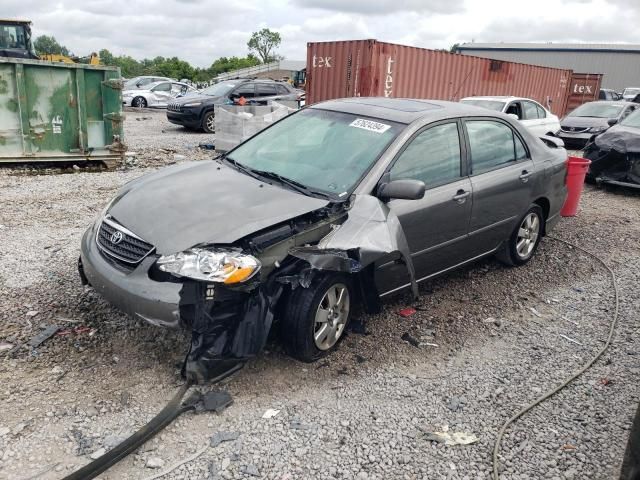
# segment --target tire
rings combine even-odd
[[[214,111],[208,111],[204,116],[202,122],[202,130],[207,133],[215,133],[215,115]]]
[[[142,108],[146,108],[147,106],[147,102],[145,98],[140,96],[137,96],[133,98],[132,102],[132,106],[135,107]]]
[[[288,297],[281,323],[281,334],[286,351],[290,356],[305,362],[313,362],[325,356],[336,347],[345,335],[346,329],[351,318],[355,302],[352,280],[347,274],[330,273],[318,275],[308,288],[299,287],[292,291]],[[328,320],[324,322],[320,321],[323,317]]]
[[[539,205],[533,204],[519,221],[516,227],[504,245],[502,249],[497,255],[498,259],[509,266],[520,266],[529,262],[537,250],[543,231],[543,227],[545,219],[542,209]]]

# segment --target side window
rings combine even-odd
[[[500,122],[488,120],[467,120],[465,123],[469,139],[471,155],[472,173],[479,174],[527,157],[526,150],[523,144],[510,127]]]
[[[516,115],[519,120],[523,119],[520,102],[512,102],[507,108],[505,112],[507,114],[512,114]]]
[[[290,91],[283,85],[278,84],[276,87],[278,95],[286,95],[290,94]]]
[[[171,90],[171,84],[167,82],[166,83],[162,83],[155,86],[153,89],[154,92],[170,92]]]
[[[607,100],[607,92],[604,90],[600,90],[599,93],[598,99],[601,100]]]
[[[390,171],[391,180],[404,179],[422,180],[428,188],[448,183],[461,177],[461,161],[460,146],[457,123],[447,123],[429,128],[415,137],[404,151],[399,156]]]
[[[277,95],[275,85],[269,84],[258,83],[256,86],[256,90],[257,90],[256,96],[261,97],[269,96],[273,96]]]
[[[538,113],[538,118],[542,119],[546,118],[546,113],[544,109],[544,108],[539,105],[536,105],[536,106]]]
[[[247,83],[240,86],[233,92],[231,96],[239,98],[242,97],[247,98],[251,98],[255,97],[255,83]]]
[[[137,85],[141,86],[151,84],[149,83],[153,83],[153,79],[151,78],[144,78],[137,82]]]
[[[536,104],[532,103],[533,102],[524,101],[523,103],[522,101],[524,108],[524,118],[527,119],[538,119],[538,110]]]

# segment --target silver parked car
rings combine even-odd
[[[161,82],[150,83],[143,88],[130,90],[124,90],[122,94],[124,106],[143,107],[161,107],[166,108],[169,103],[174,99],[184,97],[198,92],[195,88],[188,84],[180,82],[168,81],[159,81]]]
[[[82,237],[80,268],[81,278],[123,311],[154,324],[192,329],[191,346],[184,365],[185,376],[196,381],[218,379],[236,369],[262,349],[273,324],[278,328],[288,353],[304,361],[316,360],[338,345],[358,304],[370,313],[380,308],[380,298],[405,288],[418,295],[418,283],[494,253],[508,265],[523,265],[533,257],[541,237],[555,225],[565,198],[566,150],[550,139],[551,149],[508,115],[458,103],[386,98],[353,98],[316,104],[284,118],[215,160],[180,164],[137,179],[124,186]]]

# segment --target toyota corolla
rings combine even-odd
[[[508,265],[523,265],[533,257],[541,237],[556,224],[565,196],[566,150],[552,142],[546,145],[509,116],[457,103],[401,99],[357,98],[323,102],[286,117],[227,153],[212,160],[181,164],[138,178],[124,186],[82,237],[80,276],[120,310],[157,325],[191,329],[192,338],[183,373],[193,381],[215,380],[234,371],[262,349],[272,327],[277,327],[288,353],[304,361],[314,361],[337,346],[358,306],[368,312],[379,311],[382,297],[407,288],[416,296],[420,282],[494,253]]]

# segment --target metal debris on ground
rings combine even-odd
[[[399,315],[404,318],[409,317],[415,314],[417,310],[415,308],[411,307],[407,307],[400,310],[398,312]]]
[[[92,335],[96,332],[91,327],[85,326],[77,326],[79,327],[70,328],[57,331],[56,335],[59,336],[64,336],[72,334],[78,334],[89,333],[89,335]]]
[[[8,350],[11,350],[14,346],[13,344],[6,342],[0,342],[0,352]]]
[[[417,348],[419,348],[420,344],[420,343],[417,339],[407,332],[405,332],[401,337],[402,340],[408,343]]]
[[[210,411],[214,411],[218,414],[228,407],[233,404],[233,398],[228,392],[224,391],[210,391],[203,396],[203,404],[204,410]]]
[[[217,432],[212,436],[210,438],[210,447],[216,447],[222,443],[225,442],[233,441],[239,438],[240,434],[239,432]]]
[[[265,412],[262,416],[263,419],[267,419],[272,418],[279,414],[281,410],[269,409],[265,411]]]
[[[529,307],[529,310],[532,311],[530,312],[536,316],[536,317],[541,318],[544,316],[538,312],[534,307]]]
[[[562,334],[559,334],[559,336],[569,341],[578,345],[582,346],[584,345],[580,342],[574,339]]]
[[[207,150],[215,150],[215,145],[212,143],[200,143],[198,146],[199,148]]]
[[[427,432],[425,438],[427,440],[439,443],[443,443],[448,446],[459,445],[467,445],[475,443],[479,440],[476,435],[464,432]]]
[[[56,325],[49,325],[44,328],[44,330],[30,339],[28,343],[32,348],[36,348],[53,336],[58,331],[60,327]]]

